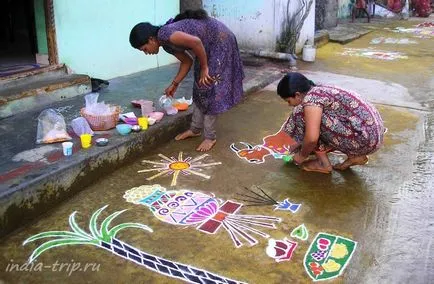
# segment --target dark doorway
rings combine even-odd
[[[36,64],[37,42],[35,20],[35,13],[34,0],[0,0],[1,25],[0,28],[0,77],[4,77],[16,73],[30,70],[41,67],[41,64]]]

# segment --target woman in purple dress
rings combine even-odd
[[[332,86],[317,86],[300,73],[289,73],[278,83],[277,94],[295,108],[282,129],[299,144],[290,149],[295,153],[293,161],[305,170],[326,173],[330,173],[332,168],[343,170],[354,165],[362,165],[367,163],[368,159],[367,155],[371,154],[378,150],[383,142],[383,135],[385,130],[382,119],[375,107],[355,93]],[[335,150],[339,151],[347,155],[347,160],[342,163],[332,166],[328,158],[327,153]],[[314,151],[316,159],[308,160],[309,156]]]
[[[160,46],[166,51],[174,55],[181,63],[177,74],[165,92],[168,96],[173,96],[179,84],[186,76],[194,62],[194,73],[193,100],[195,105],[190,129],[176,136],[175,140],[182,140],[192,137],[200,136],[203,130],[204,140],[197,148],[198,151],[209,151],[216,142],[215,122],[218,114],[225,112],[241,101],[243,93],[242,81],[244,77],[243,67],[238,48],[236,37],[224,24],[208,16],[205,10],[190,10],[178,15],[163,26],[155,26],[148,23],[139,23],[130,32],[130,42],[133,47],[142,51],[146,54],[157,54]]]

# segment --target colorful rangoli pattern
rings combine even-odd
[[[297,243],[286,238],[282,239],[284,240],[279,240],[269,239],[267,248],[266,249],[266,254],[277,262],[288,261],[291,259],[293,253],[297,246]]]
[[[244,187],[244,189],[249,192],[246,194],[237,193],[240,197],[235,199],[242,201],[248,202],[247,206],[261,206],[274,205],[275,209],[273,210],[291,211],[289,212],[296,213],[301,206],[301,204],[296,203],[292,203],[288,198],[283,201],[277,201],[259,187],[258,186],[256,191]]]
[[[371,40],[370,44],[400,44],[404,45],[409,44],[416,44],[419,42],[405,38],[392,38],[378,37],[380,38],[375,38]]]
[[[159,172],[151,177],[146,178],[146,180],[150,181],[156,178],[163,176],[173,175],[171,186],[176,186],[179,174],[186,175],[195,175],[207,179],[211,176],[201,173],[202,169],[222,164],[221,162],[207,163],[201,163],[203,159],[210,155],[206,154],[193,158],[191,157],[183,158],[183,152],[178,153],[178,158],[172,157],[168,157],[162,154],[158,154],[159,158],[163,158],[159,161],[142,160],[142,163],[154,165],[152,169],[147,169],[138,171],[138,173]]]
[[[301,224],[292,231],[290,235],[291,237],[300,239],[301,240],[305,241],[307,240],[309,235],[306,226],[303,224]]]
[[[115,237],[118,232],[127,228],[138,228],[152,233],[152,229],[145,225],[138,223],[124,223],[113,226],[109,225],[114,219],[126,210],[118,211],[110,215],[102,221],[100,226],[96,223],[100,213],[108,206],[106,205],[93,213],[90,219],[89,227],[90,233],[79,227],[75,220],[75,211],[69,216],[69,224],[73,231],[50,231],[37,234],[25,240],[22,245],[43,239],[48,239],[34,250],[27,263],[31,263],[38,258],[41,254],[50,249],[61,246],[80,245],[91,245],[107,251],[115,256],[120,257],[163,275],[174,278],[180,279],[189,283],[224,283],[229,284],[244,283],[227,278],[196,267],[171,261],[145,252],[126,243],[120,240]]]
[[[346,266],[350,260],[356,248],[357,243],[349,239],[342,237],[325,233],[318,233],[305,255],[304,260],[304,267],[309,276],[315,281],[319,281],[331,279],[340,276],[343,272]]]
[[[254,146],[248,143],[244,142],[237,143],[244,146],[240,148],[234,143],[230,144],[230,149],[237,154],[238,157],[250,163],[255,164],[260,164],[265,162],[265,157],[270,156],[276,159],[282,159],[284,156],[289,155],[298,147],[298,143],[289,136],[283,130],[283,124],[278,132],[272,135],[267,136],[263,138],[263,143]]]
[[[341,54],[345,56],[349,56],[364,57],[373,59],[386,60],[390,61],[391,60],[404,59],[408,59],[408,57],[402,53],[398,52],[386,51],[377,50],[369,48],[344,48],[344,50]]]
[[[425,27],[421,26],[416,26],[415,28],[411,28],[397,27],[393,29],[388,28],[384,28],[393,32],[398,33],[405,33],[410,34],[414,37],[416,38],[427,39],[433,37],[434,37],[434,28],[429,26]]]
[[[255,227],[260,227],[270,229],[276,229],[275,223],[282,222],[280,218],[258,215],[242,215],[236,214],[244,204],[231,201],[221,201],[213,196],[199,192],[182,189],[168,191],[159,185],[144,185],[139,187],[133,188],[125,192],[124,197],[128,202],[149,207],[154,216],[161,221],[174,225],[195,226],[197,230],[210,234],[215,234],[222,227],[228,232],[236,248],[240,247],[246,242],[252,246],[258,243],[257,239],[252,235],[256,235],[267,239],[270,236]]]

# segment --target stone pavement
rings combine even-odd
[[[72,119],[80,116],[79,111],[86,104],[83,95],[55,103],[49,106],[63,115],[68,126],[68,131],[73,137],[73,155],[67,158],[63,156],[61,143],[39,145],[35,143],[37,130],[38,116],[43,109],[36,109],[1,120],[0,139],[2,145],[0,153],[0,237],[30,221],[60,202],[65,200],[100,178],[135,158],[172,139],[178,132],[188,128],[191,111],[181,112],[174,116],[167,116],[144,132],[121,136],[114,130],[96,132],[93,140],[100,137],[110,138],[108,146],[102,147],[93,146],[88,150],[81,149],[79,138],[75,136],[69,126]],[[177,64],[166,66],[110,80],[109,87],[100,91],[99,101],[121,106],[122,113],[133,111],[139,117],[140,109],[132,107],[130,101],[136,99],[145,99],[152,100],[156,103],[170,80],[177,72]],[[270,67],[257,69],[246,66],[245,71],[244,90],[246,94],[259,90],[281,76],[278,69]],[[179,86],[176,96],[191,98],[192,73]]]

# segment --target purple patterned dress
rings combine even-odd
[[[304,114],[304,106],[317,106],[323,109],[320,130],[320,135],[318,145],[316,151],[323,151],[338,150],[350,156],[368,155],[379,149],[383,142],[384,129],[382,118],[374,106],[363,99],[357,94],[353,92],[330,86],[314,86],[306,95],[300,105],[296,106],[284,126],[284,131],[299,143],[303,142],[305,129]]]
[[[195,80],[193,88],[193,100],[195,104],[204,114],[211,115],[215,115],[226,111],[241,101],[243,94],[243,88],[242,81],[244,77],[243,68],[235,35],[222,23],[212,18],[201,20],[187,19],[172,23],[161,27],[158,33],[158,39],[163,41],[163,48],[168,52],[172,54],[186,49],[182,47],[171,45],[169,39],[173,32],[180,31],[198,37],[202,42],[207,55],[210,76],[216,79],[215,83],[209,87],[198,86],[197,82],[200,80],[200,63],[197,58],[194,63],[194,76]]]

